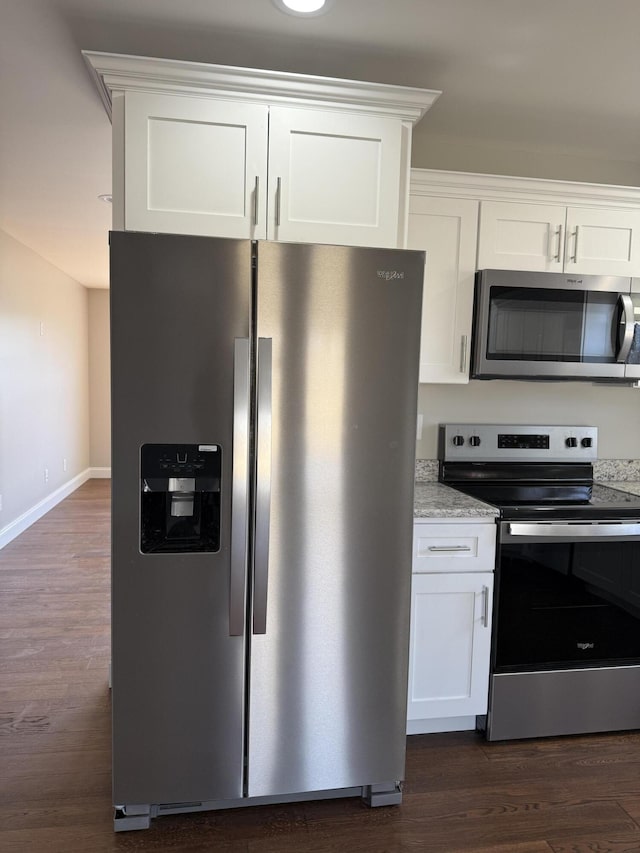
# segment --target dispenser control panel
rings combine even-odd
[[[222,451],[219,444],[143,444],[140,455],[140,493],[141,497],[140,528],[140,551],[146,554],[215,551],[220,550],[220,502]]]

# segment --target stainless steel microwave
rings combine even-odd
[[[471,377],[479,379],[617,380],[631,382],[640,379],[640,278],[499,270],[482,270],[477,275],[475,289]]]

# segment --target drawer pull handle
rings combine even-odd
[[[467,545],[457,545],[453,546],[428,546],[428,550],[434,552],[467,552],[471,551],[471,547]]]
[[[488,629],[489,623],[489,589],[486,585],[482,587],[483,601],[483,626]]]

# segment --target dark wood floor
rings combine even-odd
[[[369,810],[357,800],[328,801],[159,818],[148,831],[113,835],[110,796],[109,694],[107,683],[109,655],[109,483],[103,479],[88,482],[0,553],[0,852],[15,853],[102,853],[106,851],[151,851],[245,853],[386,853],[425,851],[429,853],[595,853],[640,851],[640,732],[488,745],[474,733],[410,737],[403,806]]]

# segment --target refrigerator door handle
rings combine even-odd
[[[243,636],[245,628],[245,608],[248,520],[248,486],[250,371],[250,351],[248,338],[236,338],[234,348],[233,446],[232,499],[230,564],[229,617],[229,636]]]
[[[257,358],[257,428],[256,461],[255,530],[254,551],[253,634],[266,634],[266,628],[269,558],[269,543],[271,487],[272,379],[272,338],[259,338]]]

